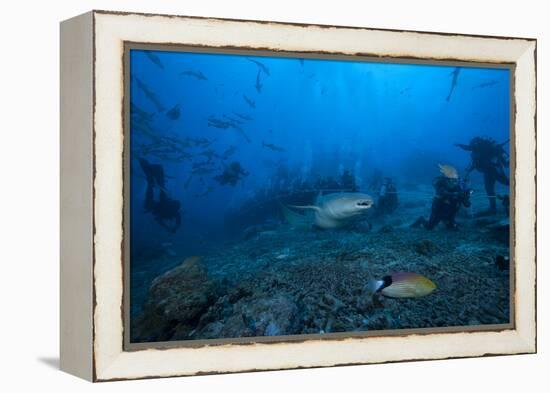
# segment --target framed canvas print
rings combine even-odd
[[[61,369],[93,381],[111,380],[527,353],[536,352],[536,195],[536,43],[535,39],[481,36],[94,11],[61,23]]]

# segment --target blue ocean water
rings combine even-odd
[[[470,162],[470,153],[456,147],[455,143],[467,144],[476,136],[492,138],[507,150],[510,136],[510,70],[503,68],[396,63],[164,51],[130,50],[130,101],[132,106],[130,128],[130,165],[132,304],[133,315],[139,313],[147,297],[147,291],[153,279],[177,265],[188,256],[219,253],[242,240],[250,227],[283,221],[278,203],[308,204],[321,187],[329,190],[344,174],[352,177],[355,190],[376,196],[377,179],[390,177],[404,194],[406,190],[425,202],[429,213],[431,182],[439,173],[438,164],[452,165],[462,175]],[[162,226],[144,206],[149,185],[140,158],[149,164],[162,166],[166,181],[153,192],[164,191],[166,197],[180,204],[181,223]],[[487,204],[481,175],[473,171],[471,183],[479,202],[474,208],[483,209]],[[508,193],[506,185],[497,185],[499,193]]]

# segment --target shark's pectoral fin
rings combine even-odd
[[[299,209],[307,209],[316,211],[320,212],[321,210],[321,208],[317,206],[313,205],[305,205],[301,206],[293,205],[289,205],[287,206],[292,208]]]
[[[286,205],[280,204],[281,211],[286,221],[292,226],[302,228],[307,228],[311,227],[313,221],[311,216],[306,215],[298,213],[290,209]]]

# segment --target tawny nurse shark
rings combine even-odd
[[[325,229],[341,228],[350,224],[367,212],[373,206],[373,199],[369,195],[360,193],[332,193],[324,196],[320,194],[313,205],[298,206],[290,205],[291,208],[309,210],[313,212],[313,217],[296,213],[284,206],[282,208],[284,216],[291,225],[300,226],[309,226],[314,225],[320,228]]]

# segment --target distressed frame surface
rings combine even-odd
[[[64,370],[94,381],[198,374],[329,366],[506,354],[533,353],[536,349],[536,40],[530,39],[489,37],[308,25],[93,11],[62,23],[62,46],[62,168],[62,210],[80,200],[70,214],[62,214],[61,307],[61,365]],[[515,182],[510,189],[521,191],[514,193],[512,253],[515,267],[515,282],[513,328],[498,331],[446,332],[427,334],[407,333],[399,336],[341,337],[336,340],[308,339],[302,342],[257,343],[124,351],[124,272],[123,210],[124,204],[124,48],[128,42],[192,47],[205,46],[221,49],[239,49],[400,59],[505,64],[514,66],[514,122]],[[81,141],[79,154],[69,154],[75,138]],[[71,234],[80,241],[74,243]]]

